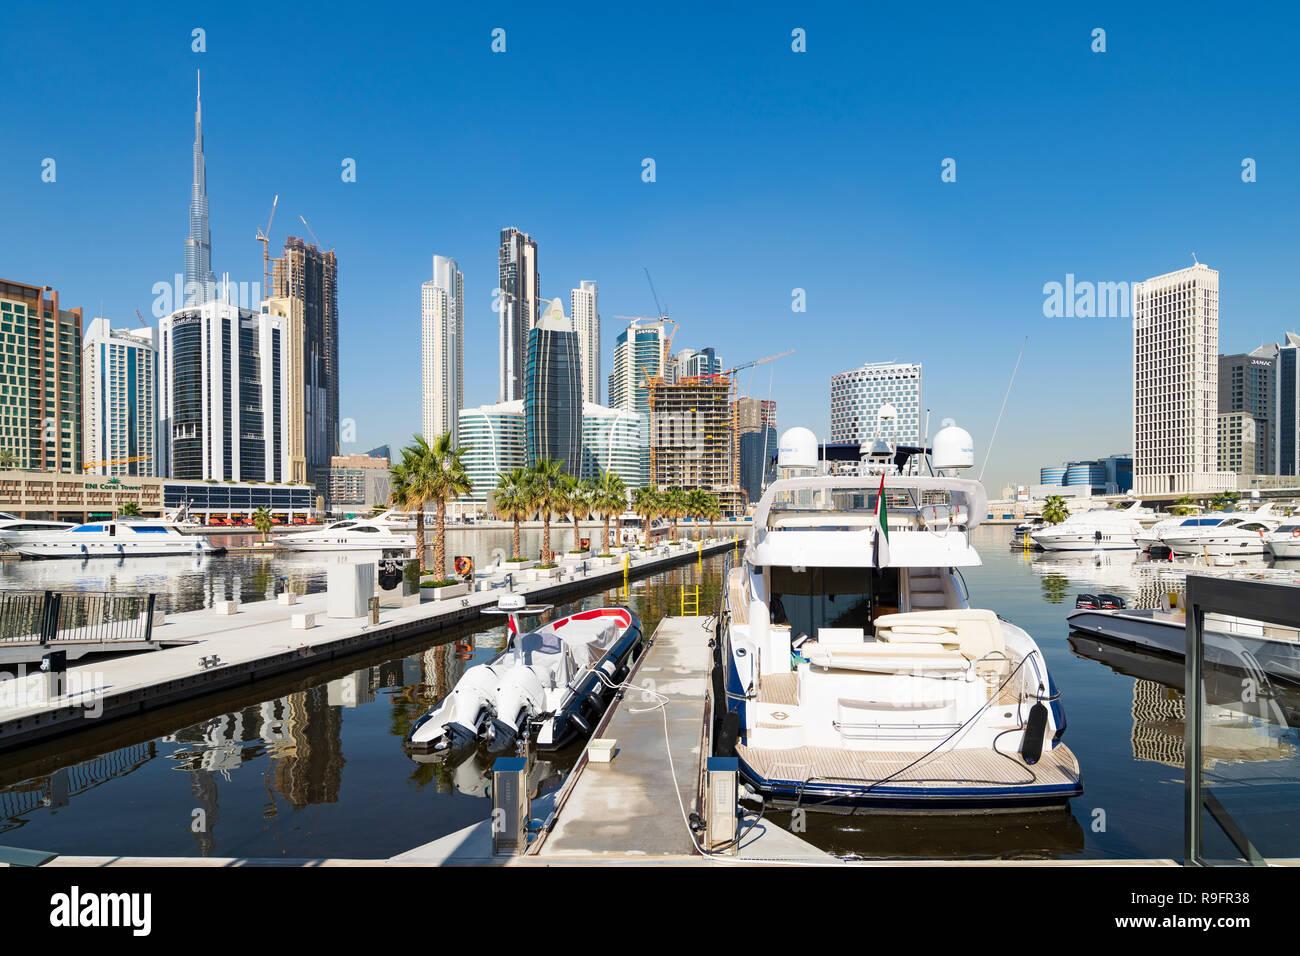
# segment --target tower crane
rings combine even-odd
[[[271,277],[270,272],[269,243],[271,227],[278,202],[278,195],[276,193],[265,230],[259,227],[256,234],[256,241],[262,242],[264,249],[264,273],[263,298],[269,297]]]

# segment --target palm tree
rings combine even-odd
[[[254,512],[252,518],[254,527],[261,533],[262,537],[263,543],[267,541],[273,525],[272,515],[266,507],[259,507]]]
[[[1070,515],[1063,496],[1057,495],[1051,495],[1046,498],[1042,514],[1043,520],[1049,524],[1055,525],[1064,521]]]
[[[702,517],[709,521],[709,534],[711,538],[715,536],[715,521],[721,518],[723,513],[720,499],[715,495],[708,495],[708,499]]]
[[[456,448],[450,431],[437,436],[430,447],[422,437],[418,439],[424,464],[422,470],[423,480],[420,486],[427,499],[435,502],[435,551],[434,562],[439,581],[447,579],[445,525],[447,503],[472,492],[473,487],[461,458],[468,447]]]
[[[574,539],[573,551],[580,549],[580,520],[590,517],[594,508],[596,493],[595,482],[590,479],[577,480],[570,477],[565,484],[561,510],[572,518],[574,531]]]
[[[677,523],[679,519],[689,513],[689,506],[687,494],[682,488],[673,487],[666,490],[663,494],[663,504],[662,513],[669,519],[671,540],[677,542],[678,530]]]
[[[660,512],[661,498],[659,491],[651,484],[643,487],[635,489],[632,496],[632,511],[642,519],[645,532],[645,543],[649,545],[650,523]]]
[[[604,553],[610,553],[610,529],[611,518],[621,516],[627,504],[627,486],[620,476],[611,472],[602,472],[599,478],[595,480],[592,507],[604,519]]]
[[[118,518],[136,518],[141,516],[141,512],[137,502],[129,501],[120,505],[118,509]]]
[[[567,474],[563,469],[563,462],[548,458],[540,458],[531,466],[529,483],[531,510],[540,511],[543,526],[541,561],[543,565],[552,563],[553,556],[550,545],[550,524],[552,513],[558,510],[564,501],[563,485]]]
[[[705,518],[712,495],[703,489],[693,489],[687,493],[687,514],[698,522]]]
[[[1190,495],[1183,495],[1175,504],[1171,510],[1174,515],[1179,516],[1184,516],[1192,514],[1196,507],[1195,503]]]
[[[425,545],[423,501],[418,501],[414,489],[418,464],[410,448],[403,450],[402,460],[390,466],[390,490],[389,499],[392,507],[401,511],[414,511],[416,530],[416,556],[419,568],[423,572]]]
[[[16,467],[18,463],[18,458],[16,454],[11,448],[0,449],[0,469],[12,469]]]
[[[518,468],[500,476],[494,493],[493,510],[498,517],[511,519],[513,523],[512,546],[512,559],[520,559],[520,522],[530,513],[531,507],[530,493],[528,488],[529,472],[523,468]]]

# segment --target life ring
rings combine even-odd
[[[1291,534],[1292,538],[1300,538],[1300,528],[1292,530]]]

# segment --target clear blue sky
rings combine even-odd
[[[1044,319],[1042,285],[1070,274],[1094,281],[1136,280],[1201,261],[1221,271],[1221,349],[1244,351],[1295,327],[1300,179],[1295,7],[1112,4],[961,8],[927,5],[711,4],[431,5],[390,12],[377,4],[227,4],[204,8],[6,5],[0,24],[11,54],[0,59],[0,100],[8,126],[0,163],[0,277],[58,287],[64,302],[128,327],[151,308],[153,284],[182,270],[187,220],[195,68],[202,68],[214,270],[248,282],[262,275],[256,231],[279,193],[273,250],[306,219],[340,260],[342,416],[357,420],[355,450],[404,441],[419,425],[419,294],[435,253],[457,257],[466,278],[466,403],[496,400],[497,316],[491,309],[499,228],[513,224],[539,239],[543,295],[565,299],[581,278],[599,282],[607,369],[620,314],[654,314],[643,266],[680,328],[674,347],[715,345],[726,365],[797,348],[741,383],[765,398],[771,373],[781,421],[828,433],[828,375],[870,360],[923,361],[926,406],[972,431],[981,460],[1022,338],[1030,339],[986,477],[991,492],[1059,460],[1131,450],[1131,326],[1123,319]],[[957,159],[957,183],[939,181],[944,157]],[[206,29],[207,53],[190,52],[192,28]],[[1241,182],[1242,158],[1257,160],[1258,182]],[[657,160],[657,183],[641,182],[642,158]],[[507,30],[507,53],[490,52],[494,27]],[[340,181],[343,158],[357,160],[358,182]],[[793,288],[806,289],[807,313],[790,312]],[[807,53],[790,51],[793,28],[807,30]],[[40,181],[43,158],[57,159],[57,182]],[[1090,51],[1093,28],[1106,29],[1107,53]]]

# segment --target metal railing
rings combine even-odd
[[[127,594],[111,592],[73,592],[0,590],[0,645],[35,644],[46,645],[59,642],[95,643],[132,642],[147,642],[151,641],[156,595],[152,593]]]

